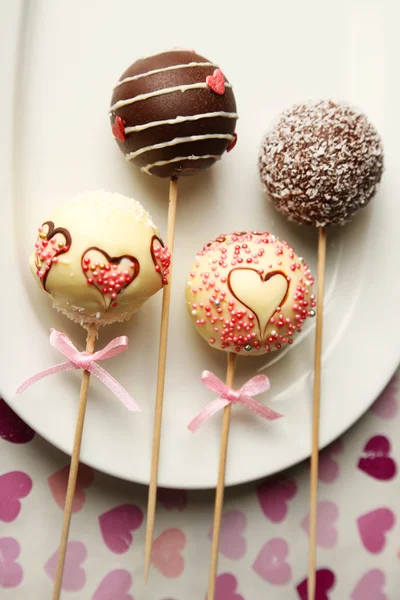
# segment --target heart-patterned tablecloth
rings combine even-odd
[[[79,600],[205,600],[209,558],[214,493],[160,489],[150,583],[146,588],[143,581],[144,517],[147,495],[146,487],[119,481],[80,465],[63,584],[63,599]],[[400,458],[399,374],[396,374],[368,413],[347,433],[322,452],[319,472],[317,600],[400,600],[400,491],[398,469]],[[307,600],[307,569],[309,465],[304,463],[272,479],[227,490],[222,526],[216,600]],[[39,437],[11,411],[5,402],[0,401],[0,596],[2,600],[45,600],[51,596],[68,474],[68,458]]]

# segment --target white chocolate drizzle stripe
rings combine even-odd
[[[114,89],[128,82],[134,81],[144,77],[163,72],[185,68],[190,68],[198,66],[204,67],[207,66],[218,68],[216,64],[209,62],[192,62],[188,63],[168,66],[166,67],[152,70],[132,76],[124,78],[124,79],[117,82]]]
[[[206,154],[207,155],[198,156],[192,155],[188,156],[176,157],[169,160],[158,161],[154,163],[146,165],[146,166],[141,168],[142,171],[151,175],[150,170],[154,167],[163,166],[175,162],[179,162],[187,160],[202,160],[211,159],[218,160],[222,157],[220,155],[216,155]]]
[[[143,153],[165,148],[173,146],[184,143],[189,143],[211,139],[226,139],[232,141],[234,138],[234,136],[230,134],[206,134],[204,135],[199,135],[183,137],[178,137],[168,141],[144,147],[137,150],[133,152],[126,154],[125,156],[128,161],[133,159]]]
[[[173,119],[169,119],[154,121],[141,125],[133,126],[125,128],[125,134],[139,132],[146,129],[163,125],[172,125],[188,121],[194,121],[199,120],[205,118],[227,118],[238,119],[237,113],[227,112],[221,111],[212,112],[206,113],[187,116],[179,116]]]
[[[116,102],[115,104],[110,107],[110,113],[122,107],[136,102],[145,100],[149,98],[172,93],[179,91],[184,92],[188,90],[195,89],[207,89],[208,87],[207,82],[200,82],[191,84],[159,89],[149,93],[137,95],[137,96]],[[225,83],[225,87],[230,88],[233,86],[229,83]]]

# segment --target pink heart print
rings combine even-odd
[[[383,419],[391,419],[395,417],[398,411],[397,390],[397,376],[395,375],[378,398],[373,405],[371,409],[377,416]]]
[[[81,463],[79,467],[72,509],[72,513],[78,513],[83,507],[86,500],[86,496],[84,490],[92,485],[94,478],[94,472],[92,468]],[[64,510],[70,467],[68,465],[55,473],[48,478],[48,483],[54,499],[59,507]]]
[[[157,498],[161,505],[167,510],[174,510],[182,511],[186,507],[188,500],[188,493],[186,490],[180,489],[158,488],[157,494]]]
[[[84,544],[78,541],[70,541],[67,545],[66,557],[62,582],[62,589],[70,591],[78,591],[83,589],[86,579],[85,572],[81,565],[85,560],[87,556],[87,552]],[[50,558],[44,567],[45,571],[51,580],[55,580],[58,556],[58,549]]]
[[[287,502],[293,498],[297,492],[297,485],[295,480],[282,477],[274,480],[267,480],[257,487],[257,495],[262,510],[265,516],[273,522],[277,523],[283,521],[287,515],[288,509]]]
[[[34,438],[35,434],[34,430],[29,427],[8,405],[3,399],[0,399],[0,438],[12,443],[19,444],[24,444],[29,442]]]
[[[106,545],[113,552],[117,554],[122,554],[128,551],[132,543],[133,539],[132,532],[138,529],[141,525],[143,521],[143,514],[140,508],[133,504],[124,504],[108,511],[99,516],[99,520],[101,532]]]
[[[153,543],[151,562],[157,569],[161,573],[166,577],[171,578],[175,578],[180,577],[184,570],[184,559],[181,553],[184,549],[186,545],[186,537],[183,531],[179,529],[169,529],[160,534]]]
[[[351,594],[351,600],[389,600],[383,591],[386,581],[384,573],[378,569],[374,569],[367,572],[361,579]]]
[[[243,596],[236,592],[238,585],[238,583],[234,575],[229,573],[225,573],[218,576],[216,580],[215,593],[215,600],[244,600]]]
[[[258,555],[254,564],[253,565],[253,569],[263,580],[275,585],[283,585],[288,583],[291,579],[292,574],[290,566],[286,560],[289,550],[289,546],[285,540],[278,538],[274,538],[267,542],[263,547]]]
[[[107,574],[101,582],[99,586],[96,590],[92,600],[133,600],[133,597],[128,593],[132,584],[132,578],[129,572],[123,569],[117,569]]]
[[[395,517],[393,512],[387,508],[378,508],[357,518],[357,525],[364,547],[370,552],[376,554],[381,552],[384,548],[386,544],[385,534],[392,529],[395,523]]]
[[[241,558],[245,555],[247,547],[246,541],[242,534],[246,527],[246,516],[240,511],[234,510],[223,514],[221,521],[221,527],[219,551],[226,557],[232,559],[237,560]],[[209,540],[212,541],[213,530],[211,529],[209,536]]]
[[[325,483],[333,483],[339,476],[339,467],[334,457],[337,454],[343,454],[344,450],[344,447],[342,439],[338,439],[329,446],[320,454],[318,476],[319,480]]]
[[[371,438],[367,443],[363,449],[365,456],[360,458],[358,464],[358,468],[370,476],[376,479],[386,481],[391,479],[396,475],[397,469],[395,461],[389,456],[391,449],[391,445],[388,439],[385,436],[379,435]]]
[[[328,594],[335,584],[336,577],[332,571],[328,569],[320,569],[316,571],[316,589],[315,600],[330,600]],[[306,578],[296,587],[298,595],[301,600],[308,600],[308,579]]]
[[[21,566],[16,561],[20,553],[20,547],[18,542],[13,538],[9,537],[0,538],[0,588],[15,588],[22,582],[23,576],[23,571]]]
[[[333,548],[336,544],[338,535],[337,530],[334,524],[338,520],[339,512],[338,506],[334,503],[329,501],[319,501],[317,507],[317,534],[316,541],[317,545],[323,548]],[[308,536],[309,532],[309,514],[306,515],[301,523],[301,526]]]
[[[7,522],[11,522],[16,519],[21,509],[21,504],[20,499],[25,498],[30,492],[32,488],[32,480],[27,474],[20,471],[13,471],[0,476],[0,521]]]

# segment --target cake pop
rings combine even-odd
[[[376,129],[362,112],[348,104],[328,100],[314,103],[299,104],[283,112],[272,129],[267,133],[262,143],[259,158],[260,177],[266,191],[280,212],[292,221],[317,227],[347,223],[357,211],[367,205],[376,192],[383,172],[383,150],[381,141]]]
[[[213,165],[225,151],[233,147],[235,141],[236,105],[232,87],[216,64],[190,50],[173,50],[138,60],[124,72],[114,89],[110,109],[110,116],[113,134],[121,150],[127,158],[148,174],[169,178],[192,175]]]
[[[31,271],[41,286],[52,298],[54,307],[71,319],[83,325],[93,324],[100,325],[127,320],[138,311],[145,301],[162,288],[169,270],[169,255],[150,216],[138,202],[119,194],[102,192],[88,192],[78,196],[67,204],[54,211],[50,218],[40,225],[34,251],[30,259]]]
[[[231,84],[217,65],[193,51],[178,48],[141,59],[132,64],[122,75],[114,88],[109,112],[113,135],[127,160],[132,162],[147,174],[170,179],[167,245],[173,255],[177,199],[177,182],[179,177],[193,175],[210,167],[226,152],[232,150],[237,140],[235,129],[237,119],[236,104]],[[166,361],[170,299],[170,285],[164,289],[161,321],[152,459],[147,514],[145,552],[145,579],[147,582],[150,566],[155,513]]]
[[[268,233],[242,232],[221,235],[215,240],[206,244],[197,254],[186,285],[186,304],[194,326],[211,347],[225,351],[228,356],[226,385],[208,370],[203,373],[202,380],[211,389],[218,394],[218,398],[201,411],[187,427],[193,432],[207,419],[218,411],[224,409],[218,478],[216,494],[208,593],[207,600],[215,600],[215,584],[217,569],[231,407],[232,403],[239,403],[263,418],[272,421],[282,416],[266,406],[255,401],[253,396],[269,389],[269,380],[263,375],[258,375],[249,381],[239,390],[232,389],[235,371],[235,360],[237,355],[257,356],[280,349],[293,343],[293,337],[301,328],[306,319],[315,315],[314,279],[304,259],[298,256],[289,244]]]
[[[212,347],[229,352],[259,355],[281,349],[284,344],[293,344],[293,336],[301,328],[307,316],[314,316],[315,297],[311,290],[314,280],[303,258],[298,257],[290,245],[268,233],[260,233],[253,231],[219,236],[214,242],[210,242],[197,254],[186,289],[187,307],[197,331]]]
[[[113,340],[104,349],[93,353],[99,325],[128,320],[149,297],[156,293],[167,281],[170,257],[150,216],[139,203],[122,195],[103,192],[89,192],[78,196],[64,206],[54,211],[50,218],[40,224],[33,254],[30,258],[30,268],[37,282],[52,299],[55,308],[88,330],[86,352],[79,352],[65,334],[52,330],[50,343],[67,358],[67,362],[54,366],[28,379],[16,392],[20,393],[43,377],[67,370],[82,369],[83,373],[78,412],[68,483],[60,545],[52,600],[58,600],[60,596],[72,508],[76,484],[90,377],[91,372],[102,381],[121,401],[130,410],[140,410],[137,404],[114,378],[96,362],[116,355],[127,349],[127,338],[123,336]]]
[[[315,600],[318,470],[320,399],[321,393],[321,367],[324,287],[326,248],[326,227],[332,225],[344,225],[362,208],[366,206],[376,193],[382,176],[384,163],[382,143],[376,129],[361,111],[346,103],[340,103],[328,100],[299,104],[283,112],[272,129],[267,134],[262,142],[259,159],[260,177],[266,191],[277,207],[288,219],[297,223],[311,225],[319,229],[318,250],[318,292],[314,376],[310,502],[308,600]]]

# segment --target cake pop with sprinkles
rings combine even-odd
[[[282,113],[275,124],[262,141],[259,159],[260,177],[266,191],[277,207],[289,220],[318,228],[317,313],[315,345],[310,492],[309,533],[309,562],[308,581],[309,597],[314,599],[316,586],[316,560],[319,436],[322,370],[324,281],[325,277],[327,226],[345,224],[374,197],[382,176],[384,164],[383,147],[377,130],[363,113],[351,105],[328,100],[296,105]]]
[[[18,387],[17,393],[22,393],[29,387],[45,377],[72,370],[82,370],[82,379],[65,503],[63,521],[54,582],[53,600],[60,599],[73,504],[78,474],[81,447],[91,375],[97,377],[121,402],[129,411],[139,411],[140,407],[118,381],[97,362],[119,355],[128,348],[128,338],[122,335],[113,339],[103,348],[94,352],[99,326],[129,319],[148,299],[166,284],[169,271],[170,257],[149,214],[139,202],[125,196],[100,191],[83,193],[54,211],[48,219],[40,222],[33,252],[30,258],[30,269],[36,281],[52,300],[55,308],[87,330],[86,349],[81,353],[66,334],[52,329],[49,343],[67,359],[30,377]]]
[[[349,104],[324,100],[296,105],[284,111],[262,141],[259,159],[260,178],[266,191],[279,211],[289,219],[298,223],[320,227],[332,225],[342,225],[348,222],[358,210],[366,206],[375,194],[383,172],[383,148],[379,134],[368,118],[359,110]]]
[[[110,108],[110,117],[113,135],[127,160],[131,161],[146,173],[166,178],[192,175],[213,165],[225,151],[232,149],[236,141],[235,129],[237,117],[235,97],[231,85],[218,65],[191,50],[177,49],[140,59],[132,64],[122,75],[114,88]]]
[[[292,346],[294,334],[300,332],[306,318],[315,316],[316,300],[313,291],[314,279],[304,259],[298,256],[290,245],[267,232],[249,231],[240,231],[229,234],[222,234],[217,239],[206,244],[197,254],[186,285],[186,305],[193,324],[198,332],[212,347],[226,352],[227,358],[226,382],[221,381],[213,372],[203,371],[201,381],[218,396],[201,410],[187,426],[194,434],[204,422],[223,409],[223,413],[219,465],[215,499],[210,566],[207,598],[215,600],[215,583],[218,570],[219,542],[221,527],[231,410],[233,404],[239,404],[267,421],[275,421],[283,416],[264,404],[253,398],[271,387],[268,378],[263,374],[258,374],[249,380],[239,389],[234,388],[237,355],[258,356]]]
[[[170,257],[149,214],[139,202],[119,194],[103,192],[89,192],[79,195],[67,204],[55,210],[49,219],[41,222],[30,260],[31,271],[43,290],[51,296],[55,308],[73,320],[83,325],[92,323],[99,325],[128,320],[143,304],[150,297],[162,288],[167,282]]]
[[[304,259],[298,256],[290,245],[271,234],[252,231],[221,235],[214,241],[207,244],[197,254],[186,287],[186,301],[188,310],[195,328],[211,346],[220,350],[251,355],[259,355],[281,349],[286,344],[291,345],[295,334],[300,331],[305,320],[315,315],[315,296],[313,292],[314,279]]]

